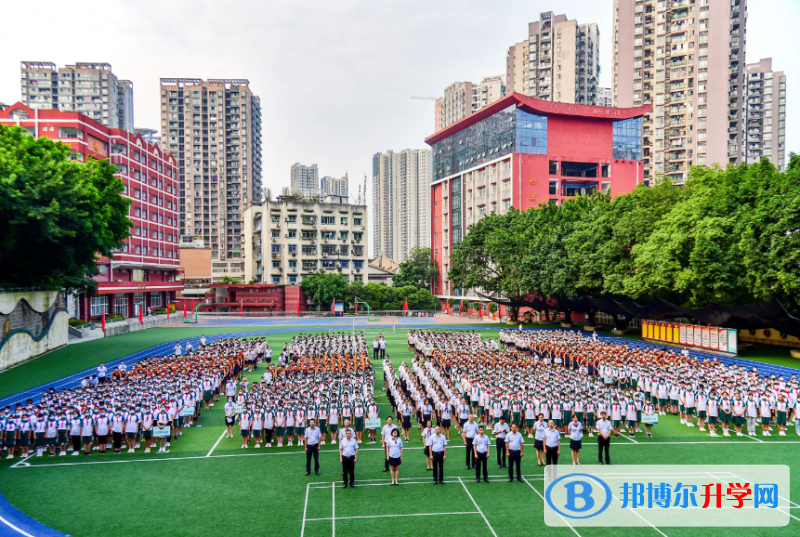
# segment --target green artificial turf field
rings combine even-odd
[[[474,472],[465,470],[463,443],[454,435],[445,465],[446,485],[434,487],[425,463],[418,431],[414,429],[401,466],[401,487],[389,487],[380,444],[362,444],[356,467],[356,489],[341,489],[337,446],[324,445],[320,458],[322,476],[304,477],[305,457],[298,446],[241,450],[241,438],[225,439],[222,403],[202,413],[201,428],[186,429],[167,454],[102,455],[94,451],[89,458],[69,457],[0,461],[0,491],[13,505],[36,520],[76,537],[159,534],[177,536],[303,535],[311,536],[378,534],[408,536],[432,533],[438,537],[510,535],[595,536],[788,536],[800,535],[800,509],[792,509],[792,522],[784,528],[681,528],[677,527],[605,528],[550,528],[544,524],[542,471],[536,464],[532,445],[528,444],[522,468],[528,482],[508,483],[506,470],[489,464],[491,484],[475,483]],[[787,437],[753,438],[711,438],[705,433],[679,425],[677,417],[667,416],[654,429],[654,438],[612,439],[611,457],[614,464],[785,464],[791,467],[793,490],[800,491],[800,440],[791,426]],[[0,375],[0,394],[7,395],[167,341],[205,334],[240,332],[273,328],[248,326],[217,328],[160,328],[70,346]],[[410,358],[404,329],[387,335],[389,353],[394,364]],[[597,462],[594,439],[585,438],[582,461],[589,468]],[[267,336],[272,348],[279,348],[295,334],[287,332]],[[376,363],[376,394],[382,394],[380,363]],[[379,395],[383,418],[391,411],[385,395]],[[561,463],[569,464],[569,446],[562,447]],[[369,342],[378,331],[378,326],[364,329]],[[258,379],[264,371],[263,364],[248,377]],[[800,502],[800,492],[794,492],[791,499]]]

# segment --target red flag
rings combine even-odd
[[[184,302],[183,307],[184,305],[183,312],[183,317],[186,318],[187,316],[187,305],[185,299]]]
[[[243,305],[243,299],[240,299],[240,314],[242,317],[244,312]]]
[[[143,309],[144,309],[141,304],[139,308],[139,320],[140,324],[143,324]]]
[[[402,310],[405,312],[409,311],[408,310],[408,301],[406,297]]]
[[[104,333],[106,326],[106,319],[105,312],[103,312],[101,322],[101,328]]]
[[[297,310],[297,314],[299,318],[300,315],[300,301],[298,297]]]
[[[332,311],[335,315],[336,312],[335,303],[335,297],[332,302]]]
[[[462,310],[463,302],[460,302],[459,305],[459,316],[462,312]]]
[[[358,304],[358,303],[356,300],[354,313],[357,314]]]

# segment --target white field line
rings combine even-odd
[[[225,428],[222,433],[218,439],[209,451],[206,456],[207,457],[211,457],[213,452],[227,433],[227,428]]]
[[[494,537],[497,537],[497,535],[493,528],[473,497],[466,486],[463,482],[459,476],[458,480],[461,484],[467,494],[486,523],[492,533]]]

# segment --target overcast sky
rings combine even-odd
[[[601,86],[611,86],[613,0],[413,0],[393,1],[371,0],[280,1],[266,0],[88,0],[78,1],[5,2],[0,40],[0,102],[13,103],[20,99],[19,61],[52,61],[60,66],[76,62],[109,62],[118,77],[134,81],[135,127],[160,128],[159,87],[160,77],[247,78],[263,105],[263,182],[275,192],[289,184],[290,165],[318,163],[321,175],[340,176],[349,171],[351,194],[355,196],[365,173],[371,174],[371,155],[378,151],[427,147],[422,140],[433,131],[434,101],[412,100],[411,96],[440,96],[448,83],[504,73],[507,47],[527,37],[527,22],[538,19],[539,12],[553,10],[583,22],[597,22],[600,30]],[[795,27],[800,15],[799,0],[750,0],[747,39],[747,60],[752,63],[763,57],[773,57],[773,68],[786,70],[789,88],[787,151],[800,152],[800,125],[797,121],[800,105],[800,31]]]

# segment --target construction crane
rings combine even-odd
[[[411,99],[424,100],[428,100],[435,101],[438,99],[434,97],[412,96]]]

